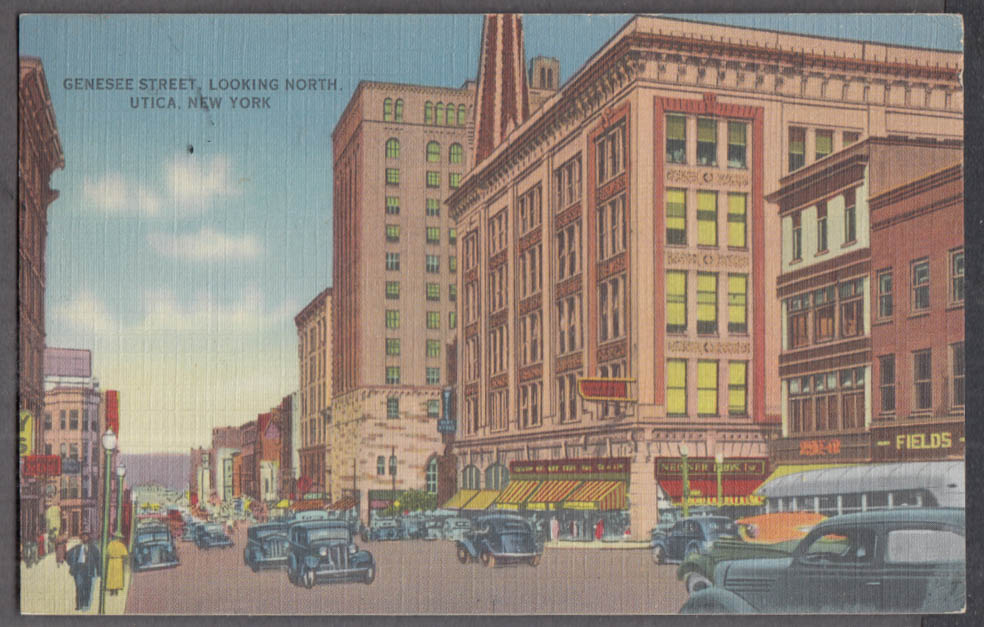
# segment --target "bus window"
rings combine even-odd
[[[838,512],[837,496],[833,495],[819,496],[819,513],[829,516],[836,515]]]
[[[867,494],[867,509],[871,510],[874,509],[883,509],[888,507],[888,492],[880,491],[882,492],[872,492]]]
[[[842,513],[852,513],[861,511],[861,494],[847,494],[842,496],[842,502],[841,509]]]
[[[893,507],[904,507],[908,506],[913,507],[923,507],[923,495],[921,490],[901,490],[893,492]]]

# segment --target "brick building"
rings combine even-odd
[[[299,449],[299,480],[307,493],[322,495],[326,492],[326,429],[331,410],[332,394],[333,341],[331,328],[332,314],[332,288],[327,288],[320,293],[295,316],[298,337],[299,381],[298,391],[300,440]]]
[[[502,488],[513,464],[545,459],[575,467],[580,459],[613,459],[623,471],[632,532],[640,539],[656,521],[658,506],[681,500],[679,477],[657,480],[657,472],[678,462],[683,444],[695,464],[719,456],[764,475],[769,455],[768,440],[780,433],[782,410],[781,382],[769,366],[779,360],[781,314],[775,291],[781,269],[779,212],[766,210],[764,192],[779,187],[780,178],[868,136],[905,135],[959,139],[962,134],[961,54],[638,16],[632,19],[548,100],[490,146],[477,145],[476,164],[447,201],[457,226],[460,259],[458,425],[455,444],[462,486]],[[587,377],[610,378],[609,390],[633,402],[617,404],[582,398],[577,380]],[[499,128],[510,128],[509,112],[496,103],[515,100],[502,94],[477,101]],[[724,482],[725,495],[740,502],[757,484],[745,477]],[[491,26],[487,18],[483,48],[502,33],[521,29],[521,24]],[[515,505],[521,508],[536,495],[522,494]]]

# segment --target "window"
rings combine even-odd
[[[839,286],[841,329],[841,337],[854,337],[862,334],[864,330],[863,311],[863,295],[864,281],[861,277],[854,280],[842,283]]]
[[[388,224],[385,227],[385,234],[387,242],[398,242],[400,238],[400,225]]]
[[[845,206],[844,214],[845,218],[845,243],[851,243],[856,241],[857,234],[855,192],[854,188],[844,192]]]
[[[426,146],[426,158],[427,162],[436,163],[440,161],[441,148],[439,143],[435,141],[429,141]]]
[[[666,213],[667,229],[666,236],[668,245],[687,245],[686,226],[686,195],[685,190],[679,189],[667,189],[666,194]]]
[[[394,120],[398,122],[403,122],[403,115],[404,103],[402,99],[397,99],[395,103]]]
[[[747,333],[747,275],[743,274],[728,274],[728,327],[729,333]]]
[[[73,430],[77,430],[79,426],[79,421],[78,417],[79,415],[77,410],[69,410],[69,429]]]
[[[930,277],[928,260],[922,260],[912,263],[912,307],[913,311],[917,311],[924,310],[929,308],[929,285]]]
[[[429,217],[440,217],[440,201],[435,198],[426,198],[426,215]]]
[[[466,108],[464,104],[459,104],[457,110],[457,126],[465,126],[467,122],[466,117]]]
[[[395,385],[400,383],[400,367],[396,366],[386,366],[386,384],[391,385]]]
[[[52,429],[52,418],[50,412],[44,412],[44,429]]]
[[[450,147],[449,152],[449,163],[454,164],[459,164],[463,163],[463,149],[461,145],[457,143],[453,143]]]
[[[386,310],[385,315],[386,324],[386,328],[394,329],[399,328],[400,321],[400,317],[399,310]]]
[[[487,469],[485,475],[486,479],[486,488],[489,489],[499,490],[505,488],[509,481],[509,472],[506,466],[497,463],[491,466]],[[475,487],[478,487],[476,482]]]
[[[505,249],[506,244],[507,222],[506,210],[500,211],[488,221],[489,245],[489,253],[490,257]]]
[[[895,355],[886,355],[879,357],[880,382],[881,411],[885,413],[890,413],[894,412],[896,407],[895,396]]]
[[[400,356],[400,338],[386,338],[386,355],[391,356]]]
[[[734,122],[728,121],[728,168],[747,168],[746,147],[747,124],[739,122]]]
[[[679,416],[686,415],[687,411],[687,392],[686,385],[687,381],[686,372],[686,361],[679,359],[671,359],[667,361],[666,369],[667,373],[666,408],[668,415]]]
[[[932,368],[931,349],[917,351],[913,353],[914,363],[913,374],[913,378],[915,397],[915,409],[920,410],[930,410],[932,406]]]
[[[789,171],[797,170],[805,165],[805,129],[801,127],[789,127]]]
[[[426,357],[439,357],[441,345],[440,340],[436,340],[428,339],[426,342]]]
[[[456,244],[457,235],[456,234],[456,228],[453,227],[448,229],[448,238],[449,244],[453,245]]]
[[[492,431],[501,431],[508,428],[509,420],[509,401],[507,390],[500,390],[489,393],[488,398],[490,427]]]
[[[833,131],[829,130],[817,130],[815,136],[815,160],[819,160],[822,159],[833,152]]]
[[[697,397],[698,414],[702,416],[712,416],[718,414],[718,361],[711,361],[699,360],[697,364]]]
[[[435,119],[435,124],[439,126],[446,126],[446,121],[445,108],[443,102],[439,102],[436,104]]]
[[[824,200],[817,205],[817,253],[827,252],[828,248],[827,210],[827,205]]]
[[[558,256],[558,279],[564,279],[580,272],[579,262],[581,255],[581,224],[579,220],[570,224],[566,228],[559,230],[556,237]]]
[[[424,124],[433,124],[434,120],[434,116],[433,103],[429,101],[425,102],[424,115]]]
[[[805,346],[809,343],[808,322],[808,311],[810,304],[810,294],[805,294],[800,296],[794,297],[787,299],[786,304],[787,312],[788,348],[793,349]]]
[[[519,409],[519,423],[521,428],[527,428],[537,426],[541,424],[540,409],[540,395],[541,387],[539,383],[532,383],[532,384],[520,386],[517,393],[517,401]]]
[[[388,271],[400,271],[400,257],[399,253],[387,252],[385,257],[386,269]]]
[[[624,171],[624,157],[625,129],[624,125],[620,124],[608,131],[597,140],[596,148],[597,154],[598,183],[603,183]]]
[[[441,411],[441,401],[438,399],[429,399],[427,402],[427,416],[430,418],[439,418]],[[428,369],[428,371],[433,370],[438,370],[436,369]]]
[[[844,131],[842,134],[842,143],[844,147],[850,146],[858,141],[860,137],[860,133],[856,132]]]
[[[63,460],[67,457],[67,444],[65,443],[61,443],[60,446],[60,455]]]
[[[470,465],[463,469],[462,476],[462,489],[479,489],[479,478],[480,474],[477,467]]]
[[[440,227],[426,227],[426,242],[429,244],[440,244]]]
[[[391,138],[386,141],[385,148],[386,159],[395,159],[399,158],[400,150],[400,144],[398,139],[394,138]]]
[[[729,380],[728,384],[729,396],[728,400],[730,416],[743,416],[747,415],[747,362],[741,361],[731,361],[729,364]]]
[[[792,214],[792,220],[791,261],[797,261],[802,259],[802,236],[801,213],[797,212]]]
[[[886,270],[878,273],[878,315],[882,318],[891,317],[893,314],[893,279],[891,270]]]
[[[400,170],[396,168],[386,168],[385,172],[386,182],[387,185],[399,185],[400,179]]]
[[[598,208],[598,240],[599,246],[598,253],[600,261],[606,259],[625,251],[626,224],[625,213],[625,196],[621,195],[602,205]]]
[[[555,186],[555,192],[558,209],[565,209],[572,204],[581,199],[581,169],[580,156],[576,156],[565,163],[555,170],[554,176]]]
[[[542,220],[541,195],[541,189],[539,185],[535,185],[519,198],[520,234],[528,233],[541,224]]]
[[[440,384],[440,369],[436,367],[426,367],[426,384],[431,385],[436,385]]]
[[[431,188],[438,188],[440,185],[440,172],[436,171],[426,171],[426,187]]]
[[[951,302],[958,303],[964,301],[964,254],[963,249],[955,252],[951,253],[950,262],[950,289],[950,296]]]
[[[710,191],[697,191],[697,225],[698,245],[707,246],[716,246],[718,242],[717,239],[717,193]]]
[[[962,407],[965,403],[965,375],[964,342],[951,344],[952,393],[952,406],[957,407]]]
[[[734,248],[745,248],[747,245],[747,195],[740,193],[728,193],[728,246]]]
[[[683,271],[667,271],[666,276],[666,296],[667,302],[666,307],[667,333],[684,333],[687,328],[687,273]]]
[[[599,327],[599,341],[605,341],[622,337],[625,331],[622,316],[624,309],[624,275],[620,275],[599,284],[599,312],[600,316]]]
[[[462,175],[459,173],[449,173],[449,187],[453,189],[460,187],[461,177]]]
[[[557,302],[559,339],[558,354],[562,354],[580,349],[582,345],[581,322],[581,295],[579,293]]]
[[[448,268],[450,273],[456,273],[457,269],[457,257],[451,254],[448,259]]]
[[[717,275],[713,273],[697,273],[697,334],[716,334],[718,330],[717,317]]]
[[[686,163],[686,117],[677,115],[668,115],[666,118],[666,161],[669,163]]]
[[[578,397],[577,392],[577,375],[573,374],[562,375],[557,378],[558,388],[558,413],[561,422],[569,422],[578,420],[577,401]]]
[[[966,564],[966,543],[965,536],[950,530],[938,529],[897,529],[888,531],[886,546],[885,564],[916,564],[925,565],[917,571],[927,567],[931,569],[936,568],[939,563]]]
[[[397,281],[386,281],[385,294],[387,299],[399,299],[400,293],[400,283]]]
[[[426,315],[426,321],[427,329],[436,330],[440,329],[440,312],[434,311],[428,311]]]
[[[430,301],[436,301],[440,300],[440,284],[436,283],[426,283],[426,299]]]
[[[437,494],[438,490],[438,461],[436,457],[433,457],[428,464],[425,475],[425,481],[426,491],[431,494]]]
[[[448,323],[448,329],[456,329],[457,324],[456,323],[456,311],[451,311],[448,315],[449,320]],[[456,287],[452,285],[451,287]]]
[[[713,119],[698,118],[697,123],[697,164],[705,166],[715,166],[717,163],[717,121]]]
[[[391,98],[385,98],[383,105],[383,121],[391,121],[393,118],[393,102]]]
[[[835,308],[836,290],[833,286],[830,286],[816,290],[812,293],[814,310],[814,342],[820,342],[833,339],[835,332]],[[809,301],[805,304],[809,305]]]
[[[450,302],[456,302],[457,298],[457,285],[453,283],[448,285],[448,297]]]
[[[435,273],[439,272],[439,268],[440,264],[439,259],[441,258],[437,255],[431,255],[427,254],[425,260],[425,271],[429,273]]]
[[[863,428],[865,421],[865,404],[864,399],[865,393],[864,389],[865,385],[864,379],[865,367],[860,367],[840,371],[840,379],[842,416],[842,428],[847,429]]]
[[[399,215],[400,211],[400,202],[398,197],[392,196],[386,196],[386,215]]]

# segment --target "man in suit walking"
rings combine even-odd
[[[91,600],[92,578],[101,574],[100,552],[95,543],[91,541],[88,533],[83,532],[80,544],[68,551],[66,560],[69,565],[69,571],[75,580],[76,592],[76,610],[88,610]]]

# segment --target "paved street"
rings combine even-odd
[[[125,613],[148,614],[157,613],[186,614],[209,613],[309,614],[582,613],[596,614],[623,613],[634,614],[675,613],[686,599],[685,588],[675,578],[675,566],[654,566],[646,550],[548,549],[539,567],[516,566],[488,569],[478,564],[461,565],[456,561],[452,542],[440,541],[370,542],[367,547],[377,559],[377,576],[372,586],[356,583],[318,585],[311,590],[289,584],[283,569],[252,573],[243,563],[245,527],[239,528],[233,548],[201,551],[191,543],[179,542],[180,566],[169,570],[134,574]]]

